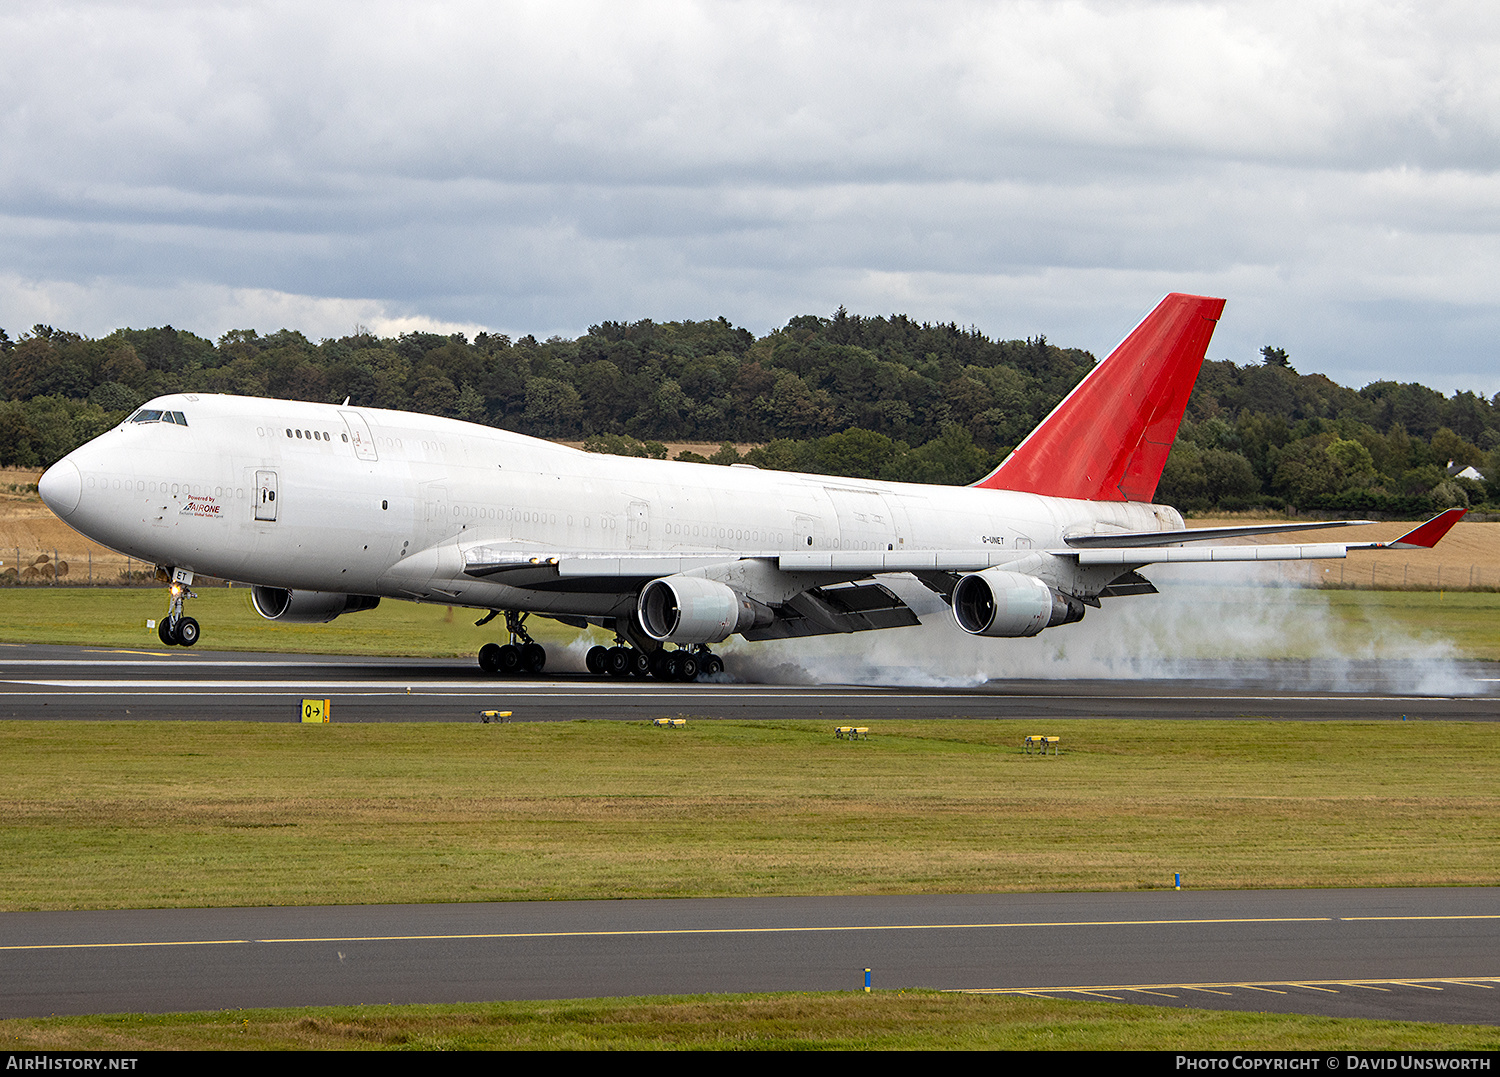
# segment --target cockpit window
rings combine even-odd
[[[132,416],[129,421],[133,423],[165,422],[183,426],[188,425],[185,415],[180,411],[166,411],[154,409],[142,409]]]

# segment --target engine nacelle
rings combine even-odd
[[[656,580],[646,585],[640,593],[637,610],[641,626],[650,637],[658,641],[682,644],[717,643],[736,632],[770,624],[775,617],[769,608],[719,582],[696,577],[677,575]]]
[[[380,600],[377,596],[355,595],[303,590],[294,590],[257,585],[251,588],[252,603],[257,613],[264,618],[284,623],[326,623],[340,615],[375,608]]]
[[[970,634],[997,637],[1030,637],[1047,627],[1081,620],[1085,606],[1078,599],[1058,594],[1036,577],[996,568],[966,575],[960,579],[953,592],[952,610],[959,627]]]

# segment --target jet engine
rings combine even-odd
[[[638,616],[644,631],[656,641],[682,644],[717,643],[736,632],[769,625],[775,617],[768,607],[716,581],[695,577],[677,575],[655,580],[642,589],[638,601]]]
[[[257,585],[251,588],[252,603],[257,613],[264,618],[284,623],[326,623],[340,615],[375,608],[380,600],[378,596],[355,595],[304,590],[295,590]]]
[[[1030,637],[1047,627],[1079,621],[1084,616],[1084,605],[1078,599],[1056,593],[1042,581],[1032,576],[996,568],[963,576],[955,586],[952,597],[952,610],[959,627],[970,634],[997,637]]]

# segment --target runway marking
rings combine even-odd
[[[1438,991],[1444,989],[1434,984],[1446,984],[1494,989],[1500,982],[1500,977],[1476,977],[1469,978],[1378,979],[1299,981],[1263,981],[1118,985],[1089,985],[1050,987],[948,989],[953,993],[997,995],[1020,995],[1032,997],[1049,998],[1059,994],[1070,994],[1114,998],[1107,992],[1120,992],[1159,995],[1174,990],[1190,990],[1229,996],[1235,990],[1249,990],[1286,995],[1294,987],[1337,994],[1339,988],[1360,988],[1389,992],[1391,987],[1404,987]]]
[[[1172,926],[1313,923],[1335,923],[1362,918],[1325,917],[1189,918],[1139,920],[917,924],[631,929],[522,932],[486,932],[441,934],[248,938],[0,945],[0,952],[234,945],[428,941],[513,940],[556,938],[584,938],[876,932],[899,931],[982,930],[1140,926]],[[1363,918],[1395,920],[1434,921],[1500,920],[1500,914]],[[1378,980],[1373,983],[1395,982]]]
[[[1470,696],[1306,695],[1079,695],[1001,694],[980,692],[908,693],[882,686],[819,686],[789,690],[780,686],[742,685],[706,685],[644,688],[633,693],[611,683],[556,690],[547,682],[479,681],[414,681],[410,690],[390,687],[400,679],[384,677],[355,681],[338,681],[312,677],[296,680],[210,679],[136,680],[79,679],[75,680],[0,679],[0,685],[68,689],[96,689],[74,695],[130,693],[150,689],[176,694],[208,689],[246,689],[249,695],[275,688],[291,691],[315,688],[365,695],[446,694],[493,695],[501,691],[515,696],[518,691],[549,700],[596,699],[604,695],[622,703],[663,698],[723,698],[729,694],[764,699],[837,699],[844,695],[889,696],[892,701],[955,701],[1006,703],[1067,701],[1119,705],[1123,702],[1276,703],[1345,702],[1379,703],[1470,702],[1485,698]],[[36,695],[49,693],[4,692],[10,696]]]

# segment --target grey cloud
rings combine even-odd
[[[1485,6],[1156,3],[699,4],[377,4],[13,3],[0,16],[8,53],[0,87],[0,270],[22,284],[0,291],[0,324],[27,324],[30,309],[89,332],[114,326],[67,321],[68,303],[101,319],[135,301],[169,314],[173,288],[199,317],[256,310],[337,322],[357,309],[514,331],[573,333],[602,318],[727,316],[759,330],[842,303],[1107,349],[1164,290],[1222,291],[1232,301],[1218,340],[1241,362],[1270,340],[1311,351],[1313,366],[1346,378],[1395,369],[1414,348],[1438,349],[1421,374],[1494,389],[1496,179],[1500,18]]]

